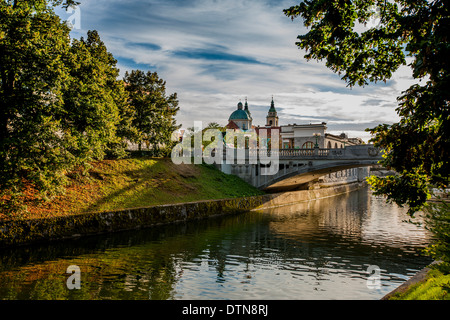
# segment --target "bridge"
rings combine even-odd
[[[359,145],[349,146],[339,149],[324,149],[320,148],[308,149],[282,149],[274,151],[257,151],[245,149],[245,159],[242,158],[243,150],[241,150],[241,159],[232,163],[225,162],[217,165],[224,173],[236,175],[255,187],[271,192],[274,191],[286,191],[304,188],[311,182],[325,175],[348,169],[355,169],[357,178],[361,182],[364,178],[364,171],[359,168],[369,167],[377,164],[382,158],[382,152],[369,143],[368,145]],[[273,159],[271,164],[259,160],[263,155],[268,159]],[[234,151],[234,159],[239,159],[239,150],[233,149],[231,153]],[[266,174],[269,170],[273,170],[274,174]],[[278,170],[272,166],[278,164]],[[258,162],[250,160],[258,158]]]

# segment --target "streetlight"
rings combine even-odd
[[[314,133],[313,136],[315,136],[316,139],[315,148],[319,148],[318,141],[318,136],[319,138],[321,134],[319,133]]]

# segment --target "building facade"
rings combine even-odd
[[[358,138],[348,138],[347,134],[343,133],[338,136],[326,132],[327,129],[326,122],[315,124],[292,124],[281,126],[280,138],[282,142],[282,149],[311,149],[316,147],[329,149],[336,148],[343,148],[347,146],[355,145],[364,143],[362,139]]]
[[[279,149],[306,149],[323,148],[330,149],[343,148],[354,145],[364,144],[363,140],[359,138],[350,138],[344,133],[336,135],[327,132],[327,127],[325,122],[311,124],[297,124],[279,125],[279,119],[273,98],[267,113],[265,126],[254,126],[252,122],[253,120],[248,105],[247,98],[245,101],[245,106],[239,101],[236,110],[232,112],[228,120],[227,129],[231,129],[240,130],[246,132],[256,132],[257,136],[260,136],[260,131],[264,129],[266,136],[266,140],[261,142],[267,147],[272,147],[272,136],[277,133],[279,136]],[[361,176],[368,176],[369,168],[359,168],[357,169],[348,169],[328,174],[320,177],[310,184],[310,188],[343,184],[361,181]]]
[[[364,144],[363,140],[359,138],[350,138],[344,133],[336,135],[327,132],[327,127],[325,122],[312,124],[297,124],[279,125],[279,118],[276,110],[274,101],[272,96],[272,100],[266,118],[266,122],[265,126],[254,126],[246,97],[244,106],[240,101],[237,105],[237,110],[233,111],[230,116],[226,128],[231,129],[238,129],[244,131],[256,131],[258,136],[261,129],[266,129],[267,135],[269,140],[273,130],[280,133],[279,141],[281,149],[300,149],[327,148],[327,149],[342,148],[353,145]]]

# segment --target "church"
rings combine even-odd
[[[237,105],[237,110],[233,111],[228,120],[229,121],[226,127],[228,129],[233,129],[245,131],[252,130],[253,128],[252,123],[252,119],[251,114],[248,108],[248,103],[246,98],[245,101],[245,108],[242,103],[243,102],[239,102]]]
[[[344,133],[336,135],[327,132],[326,122],[303,124],[294,124],[280,125],[278,115],[273,97],[267,108],[266,124],[262,126],[254,124],[246,97],[244,106],[240,101],[237,105],[237,109],[232,112],[228,120],[227,129],[232,129],[247,133],[255,132],[259,136],[260,130],[265,129],[267,134],[267,140],[264,144],[269,147],[272,134],[276,131],[279,135],[279,149],[335,149],[344,148],[348,146],[364,144],[364,141],[360,138],[350,138]],[[369,168],[354,168],[352,169],[346,169],[321,176],[307,184],[307,188],[315,188],[326,187],[356,182],[369,175]],[[226,173],[232,173],[227,170],[224,165],[221,170]],[[281,164],[279,170],[283,170],[285,165]],[[250,174],[249,179],[255,178]],[[256,173],[255,177],[259,176]]]
[[[255,126],[249,109],[247,98],[246,97],[244,106],[241,101],[237,105],[237,109],[231,113],[228,120],[227,129],[233,129],[248,132],[254,131],[259,135],[259,129],[266,129],[269,140],[271,135],[272,130],[277,130],[280,135],[280,149],[302,149],[325,148],[329,149],[336,148],[342,148],[353,145],[364,144],[363,140],[359,138],[350,138],[344,133],[338,135],[334,135],[326,132],[327,127],[325,122],[304,124],[297,124],[279,125],[279,119],[273,98],[273,96],[267,113],[265,126]]]

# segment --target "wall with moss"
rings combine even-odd
[[[172,223],[204,218],[224,214],[234,214],[262,208],[284,205],[301,201],[307,201],[331,196],[351,191],[360,188],[360,183],[329,188],[313,190],[306,190],[258,196],[177,204],[127,209],[114,211],[71,215],[53,218],[25,220],[0,221],[0,247],[25,244],[69,238],[87,235],[97,234],[149,227],[160,224]]]

